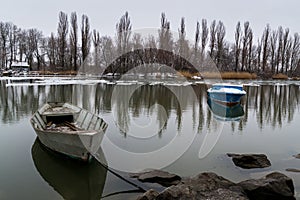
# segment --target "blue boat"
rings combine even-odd
[[[212,100],[218,103],[228,106],[233,106],[239,103],[240,103],[241,98],[247,93],[243,90],[243,86],[242,85],[222,84],[213,84],[212,87],[207,90],[208,97]]]

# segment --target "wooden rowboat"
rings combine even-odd
[[[107,125],[104,120],[97,115],[91,113],[84,109],[68,103],[47,103],[34,113],[30,121],[33,128],[42,144],[50,149],[80,160],[87,161],[91,159],[93,154],[99,149],[105,132],[107,127]]]

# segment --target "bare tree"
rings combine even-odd
[[[271,69],[273,73],[275,72],[275,68],[276,64],[275,60],[277,45],[278,33],[277,31],[273,31],[270,39],[270,46],[271,62],[271,68],[273,69]]]
[[[217,26],[216,29],[216,48],[217,46],[216,53],[216,60],[218,69],[222,69],[220,68],[225,67],[221,64],[224,63],[224,59],[225,51],[224,53],[225,47],[225,36],[226,32],[225,27],[223,23],[224,22],[219,21]]]
[[[27,33],[27,47],[26,56],[28,60],[28,64],[29,64],[31,69],[29,70],[32,70],[33,64],[35,58],[37,61],[37,70],[40,70],[41,64],[42,56],[40,52],[40,46],[43,36],[42,37],[42,32],[37,30],[38,29],[29,29]]]
[[[27,41],[27,34],[26,30],[21,30],[19,33],[18,38],[19,42],[18,40],[19,57],[19,61],[21,61],[22,63],[23,59],[23,54],[24,56],[27,49],[26,43]],[[26,62],[26,58],[25,56],[25,60]]]
[[[77,71],[78,63],[78,29],[77,16],[76,12],[72,12],[71,15],[71,23],[70,40],[70,44],[71,62],[74,71]]]
[[[293,39],[292,51],[291,58],[291,69],[292,71],[296,69],[299,62],[300,46],[300,38],[298,33],[295,33]]]
[[[199,48],[200,34],[200,24],[197,20],[196,27],[195,36],[194,49],[193,53],[194,55],[193,60],[194,64],[195,64],[199,65],[198,61],[199,57],[198,52]]]
[[[134,51],[137,50],[143,50],[143,39],[141,34],[139,33],[134,33],[132,37],[131,46],[132,46]],[[143,66],[145,63],[145,55],[137,53],[133,55],[130,61],[132,63],[136,63],[138,67],[139,66]],[[145,72],[147,73],[148,68],[147,66],[143,68],[143,72]],[[138,71],[140,72],[140,70],[138,70],[135,68],[134,67],[133,71],[136,75],[137,70]]]
[[[157,48],[157,43],[156,39],[153,35],[149,35],[146,39],[145,43],[145,47],[148,48]]]
[[[263,34],[262,41],[262,71],[265,71],[267,66],[267,63],[269,55],[269,42],[270,28],[269,24],[268,24],[265,29]]]
[[[125,13],[121,18],[117,24],[116,26],[117,32],[117,43],[118,53],[121,54],[122,54],[129,50],[129,42],[131,34],[131,29],[132,27],[129,15],[128,16],[128,12],[125,12]]]
[[[287,50],[289,43],[288,45],[289,40],[288,42],[289,34],[289,29],[286,29],[283,35],[282,45],[281,54],[281,73],[285,72],[284,71],[285,66],[286,62],[286,56]]]
[[[216,22],[214,19],[212,23],[211,22],[210,31],[210,41],[209,48],[210,48],[209,52],[209,56],[214,60],[215,60],[214,57],[215,57],[214,54],[216,42]]]
[[[173,43],[172,39],[172,35],[170,31],[170,23],[167,19],[165,13],[162,13],[161,16],[161,27],[159,31],[159,36],[158,40],[159,44],[159,48],[162,49],[172,51]]]
[[[119,21],[116,25],[117,33],[117,51],[119,55],[121,55],[129,51],[130,51],[129,42],[131,34],[131,29],[132,27],[130,19],[128,12],[124,12],[126,13],[121,17]],[[126,58],[122,64],[121,69],[124,73],[127,69],[127,65],[128,61]]]
[[[257,54],[256,61],[256,71],[259,72],[261,67],[261,58],[262,48],[262,44],[260,40],[261,39],[258,39],[256,51],[257,51],[256,56]]]
[[[39,42],[40,43],[39,47],[40,45],[39,49],[40,47],[40,55],[39,60],[40,58],[40,64],[43,68],[45,70],[46,65],[47,67],[47,63],[45,59],[45,58],[47,54],[48,44],[48,38],[47,38],[43,36],[42,36]],[[42,32],[41,33],[42,35]]]
[[[107,36],[102,36],[100,40],[101,46],[100,44],[101,50],[101,54],[100,56],[102,64],[101,62],[101,64],[106,67],[110,64],[112,63],[116,56],[116,49],[111,38]]]
[[[206,46],[208,41],[208,37],[209,31],[207,25],[207,21],[206,19],[202,19],[202,24],[201,28],[202,26],[201,37],[201,54],[203,58],[204,54],[205,48]]]
[[[279,73],[279,67],[281,60],[281,54],[283,42],[283,28],[280,26],[279,25],[278,32],[278,44],[276,56],[276,73]]]
[[[49,61],[50,68],[51,67],[56,67],[56,66],[58,63],[58,43],[57,39],[54,34],[55,33],[51,33],[50,37],[48,38],[47,45],[47,54]]]
[[[292,45],[293,41],[291,37],[289,37],[286,48],[285,63],[285,74],[289,74],[287,73],[290,72],[291,68],[290,61],[291,61],[292,49]]]
[[[93,40],[94,52],[94,62],[96,67],[100,67],[100,44],[101,40],[99,31],[98,31],[94,29],[93,31],[92,42]]]
[[[203,64],[205,57],[205,49],[207,45],[208,39],[209,30],[207,25],[207,21],[206,19],[202,19],[201,26],[201,48],[200,63],[200,67],[203,68]]]
[[[62,67],[60,68],[65,69],[66,65],[65,67],[66,57],[67,43],[68,25],[68,19],[67,14],[63,13],[65,12],[60,12],[59,15],[59,20],[57,32],[58,34],[58,45],[59,67]]]
[[[40,70],[42,58],[41,58],[42,56],[40,52],[40,48],[41,42],[43,38],[42,32],[37,30],[38,29],[29,29],[28,35],[29,37],[29,45],[28,43],[30,56],[29,63],[31,67],[33,64],[33,58],[36,58],[37,62],[37,69]]]
[[[10,53],[9,66],[11,66],[12,62],[15,61],[16,61],[17,47],[17,39],[19,28],[18,30],[17,26],[11,23],[8,24],[9,32],[9,45]]]
[[[80,30],[78,28],[77,16],[76,12],[72,12],[70,17],[70,28],[67,13],[60,12],[58,26],[56,35],[52,33],[49,37],[44,38],[42,32],[34,28],[25,30],[22,30],[12,23],[0,22],[0,68],[10,67],[13,61],[27,61],[30,66],[40,68],[47,65],[52,66],[59,67],[64,70],[71,66],[70,69],[77,70],[82,61],[87,60],[92,44],[94,52],[96,65],[104,66],[109,64],[118,56],[133,49],[131,48],[143,50],[143,45],[148,48],[160,48],[168,51],[159,51],[154,61],[159,57],[160,62],[164,62],[168,65],[181,65],[172,61],[173,52],[188,59],[192,56],[193,63],[201,67],[201,63],[205,57],[206,53],[211,57],[220,70],[232,69],[236,71],[251,71],[255,70],[263,75],[272,75],[269,73],[284,73],[291,75],[300,65],[300,37],[298,33],[291,36],[288,28],[284,29],[280,26],[277,30],[271,31],[269,24],[265,28],[262,35],[258,41],[257,45],[253,45],[253,32],[248,22],[245,22],[242,29],[239,21],[235,29],[235,44],[230,44],[225,39],[225,28],[224,23],[213,21],[208,28],[206,19],[202,19],[201,26],[199,21],[196,22],[195,41],[191,45],[186,39],[186,26],[184,17],[181,18],[179,30],[179,39],[174,43],[172,34],[170,30],[170,23],[167,19],[165,13],[161,13],[161,26],[158,32],[158,39],[151,35],[144,39],[140,34],[131,35],[131,30],[132,26],[130,18],[127,12],[122,16],[116,25],[116,32],[117,30],[115,44],[111,37],[100,37],[99,32],[95,30],[91,33],[89,19],[86,15],[82,15]],[[129,58],[124,57],[122,64],[127,67],[136,60],[143,64],[143,60],[149,59],[137,53],[135,56],[140,56],[137,60],[134,56]],[[181,63],[182,68],[185,64]],[[46,60],[44,54],[48,57]]]
[[[90,26],[89,19],[86,15],[82,15],[81,35],[81,41],[82,39],[81,47],[82,57],[82,61],[84,62],[88,56],[88,55],[90,51],[91,39]]]
[[[178,30],[179,36],[177,44],[178,49],[178,53],[179,55],[183,55],[183,54],[185,50],[184,48],[185,48],[184,46],[186,34],[185,27],[185,20],[183,16],[181,19],[180,26],[180,28]]]
[[[1,44],[0,42],[1,46],[0,50],[1,56],[1,66],[2,68],[6,68],[7,66],[7,61],[8,43],[7,45],[8,41],[9,27],[8,23],[6,23],[0,22],[0,30]]]
[[[247,63],[248,49],[249,39],[251,32],[252,32],[248,21],[244,23],[244,32],[242,40],[243,41],[242,44],[242,49],[241,66],[241,70],[244,71]]]
[[[189,54],[189,48],[188,41],[186,39],[185,21],[185,20],[182,16],[180,24],[180,28],[178,29],[179,35],[179,37],[177,43],[177,49],[176,53],[181,56],[187,59],[189,59],[190,55]],[[180,65],[181,68],[184,67],[182,62]]]
[[[239,66],[239,62],[240,52],[241,36],[242,32],[241,34],[241,29],[240,22],[238,22],[236,26],[235,37],[235,44],[234,48],[235,54],[235,70],[237,73]]]
[[[195,35],[194,50],[197,51],[198,51],[198,49],[200,38],[200,24],[197,20],[196,27]]]
[[[142,49],[143,47],[143,40],[142,35],[138,33],[134,33],[132,39],[132,44],[134,49]]]
[[[252,69],[253,55],[253,33],[251,29],[249,31],[248,51],[248,69],[250,72],[254,69]]]

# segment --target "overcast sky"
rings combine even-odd
[[[149,0],[145,1],[139,0],[129,0],[125,1],[109,0],[51,0],[47,1],[35,0],[0,0],[0,21],[11,22],[22,28],[36,28],[40,30],[47,36],[52,32],[56,33],[58,20],[58,15],[59,11],[66,12],[69,16],[72,11],[76,11],[78,15],[86,14],[90,20],[92,28],[100,31],[101,35],[108,35],[113,36],[115,32],[115,26],[120,17],[128,10],[133,25],[133,29],[139,29],[147,27],[156,28],[160,27],[160,16],[162,12],[166,13],[167,18],[171,23],[171,29],[176,32],[179,26],[181,17],[185,17],[186,23],[187,33],[189,37],[194,37],[195,27],[197,20],[201,21],[202,18],[207,18],[209,25],[213,19],[224,21],[226,29],[226,39],[233,42],[235,27],[238,21],[249,21],[254,33],[255,37],[261,36],[264,28],[268,22],[273,30],[281,24],[284,28],[289,27],[291,33],[299,32],[300,28],[300,11],[299,13],[300,4],[300,0],[202,0],[196,0],[192,1],[186,0]]]

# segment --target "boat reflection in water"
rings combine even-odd
[[[239,121],[244,114],[244,110],[240,103],[237,104],[233,106],[227,106],[220,104],[217,102],[216,102],[210,98],[208,98],[207,102],[211,111],[216,119],[222,121]]]
[[[88,200],[101,199],[102,194],[104,187],[107,173],[107,169],[102,166],[97,160],[93,159],[88,163],[84,163],[71,159],[69,159],[59,154],[48,149],[42,145],[38,138],[37,138],[34,143],[31,150],[33,162],[37,170],[46,182],[51,186],[65,199],[79,200],[86,199]],[[98,153],[103,155],[102,149],[99,149],[100,153]]]

